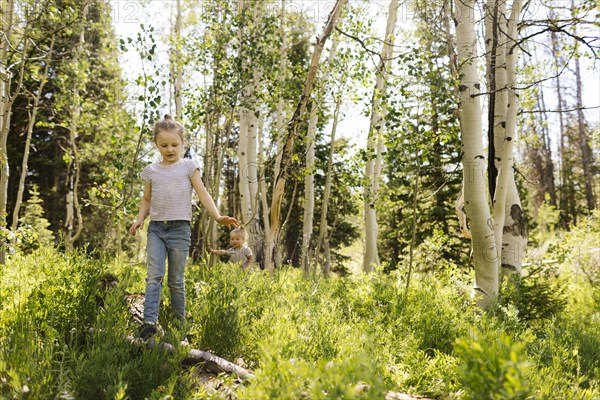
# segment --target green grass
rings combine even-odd
[[[535,314],[520,312],[537,295],[530,285],[517,286],[490,313],[483,313],[473,306],[469,295],[472,276],[455,268],[434,274],[416,274],[405,296],[403,273],[359,275],[347,278],[309,280],[298,269],[282,269],[272,275],[261,272],[248,274],[226,263],[209,268],[205,265],[189,265],[186,274],[189,335],[193,347],[212,351],[233,361],[240,359],[257,374],[255,380],[240,385],[225,377],[220,378],[237,399],[383,399],[387,391],[406,392],[444,399],[591,399],[600,398],[600,292],[593,282],[575,278],[564,268],[559,277],[550,276],[544,299],[559,298],[548,310],[538,303]],[[66,255],[47,248],[26,256],[13,255],[6,266],[0,267],[0,398],[46,399],[50,398],[97,399],[219,398],[220,394],[197,386],[197,369],[180,366],[184,350],[172,354],[136,348],[122,338],[139,328],[130,320],[123,298],[126,292],[143,292],[144,267],[121,260],[98,260],[76,253]],[[98,282],[107,271],[119,277],[119,286],[103,300],[98,297]],[[165,341],[176,337],[168,316],[168,296],[164,296],[160,322],[167,331]]]

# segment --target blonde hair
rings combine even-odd
[[[168,114],[165,114],[164,118],[156,123],[154,127],[154,142],[156,142],[157,137],[160,132],[164,131],[175,132],[181,139],[183,144],[185,141],[185,130],[182,124],[174,120],[172,116]]]
[[[230,233],[230,236],[237,236],[241,237],[245,242],[247,239],[247,233],[244,227],[234,228]]]

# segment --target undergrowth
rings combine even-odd
[[[253,371],[257,378],[239,385],[232,378],[220,377],[229,391],[212,391],[198,384],[198,369],[180,365],[186,350],[178,347],[174,354],[137,348],[124,339],[139,328],[130,318],[124,298],[127,293],[143,292],[144,267],[121,260],[96,260],[77,253],[62,254],[46,247],[26,256],[12,255],[6,266],[0,266],[0,398],[131,399],[185,398],[294,399],[383,399],[389,391],[417,394],[443,399],[596,399],[600,397],[600,292],[594,280],[578,278],[565,261],[549,274],[507,283],[499,302],[485,314],[472,304],[468,290],[473,276],[455,267],[439,273],[416,274],[407,293],[402,271],[332,279],[306,279],[298,269],[286,268],[270,274],[261,271],[249,274],[232,265],[189,265],[186,274],[188,316],[187,333],[192,346],[243,364]],[[165,288],[160,322],[167,332],[163,340],[173,339]],[[119,278],[117,287],[102,297],[98,284],[107,272]]]

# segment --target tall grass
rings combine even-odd
[[[242,362],[256,373],[256,379],[241,385],[222,378],[230,396],[242,399],[379,399],[389,391],[414,393],[439,398],[589,399],[600,398],[600,345],[599,290],[591,281],[573,279],[570,271],[562,270],[559,278],[547,277],[563,289],[545,293],[550,298],[555,295],[566,301],[551,309],[538,308],[532,315],[521,312],[525,298],[533,293],[531,286],[516,286],[491,313],[482,313],[472,305],[469,294],[471,275],[454,268],[442,273],[416,275],[407,294],[402,272],[333,279],[306,279],[298,269],[283,269],[271,274],[260,272],[249,274],[232,265],[220,264],[210,268],[202,264],[188,266],[186,277],[188,316],[187,331],[192,347],[212,351],[233,361]],[[0,270],[0,398],[140,399],[145,398],[217,398],[226,392],[213,392],[196,384],[198,369],[181,366],[184,348],[173,354],[134,347],[123,338],[139,329],[128,314],[124,294],[143,290],[144,267],[119,260],[96,260],[77,253],[65,255],[50,249],[41,249],[28,256],[14,256]],[[104,298],[98,297],[98,281],[107,271],[119,277],[119,285]],[[167,332],[163,340],[174,341],[177,333],[170,320],[166,287],[160,322]]]

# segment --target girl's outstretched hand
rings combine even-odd
[[[216,222],[222,225],[230,226],[239,227],[239,223],[238,222],[235,218],[227,216],[220,216],[220,217],[216,219]]]
[[[138,229],[143,229],[144,222],[142,219],[141,223],[139,220],[136,220],[131,226],[129,230],[129,233],[134,237]]]

